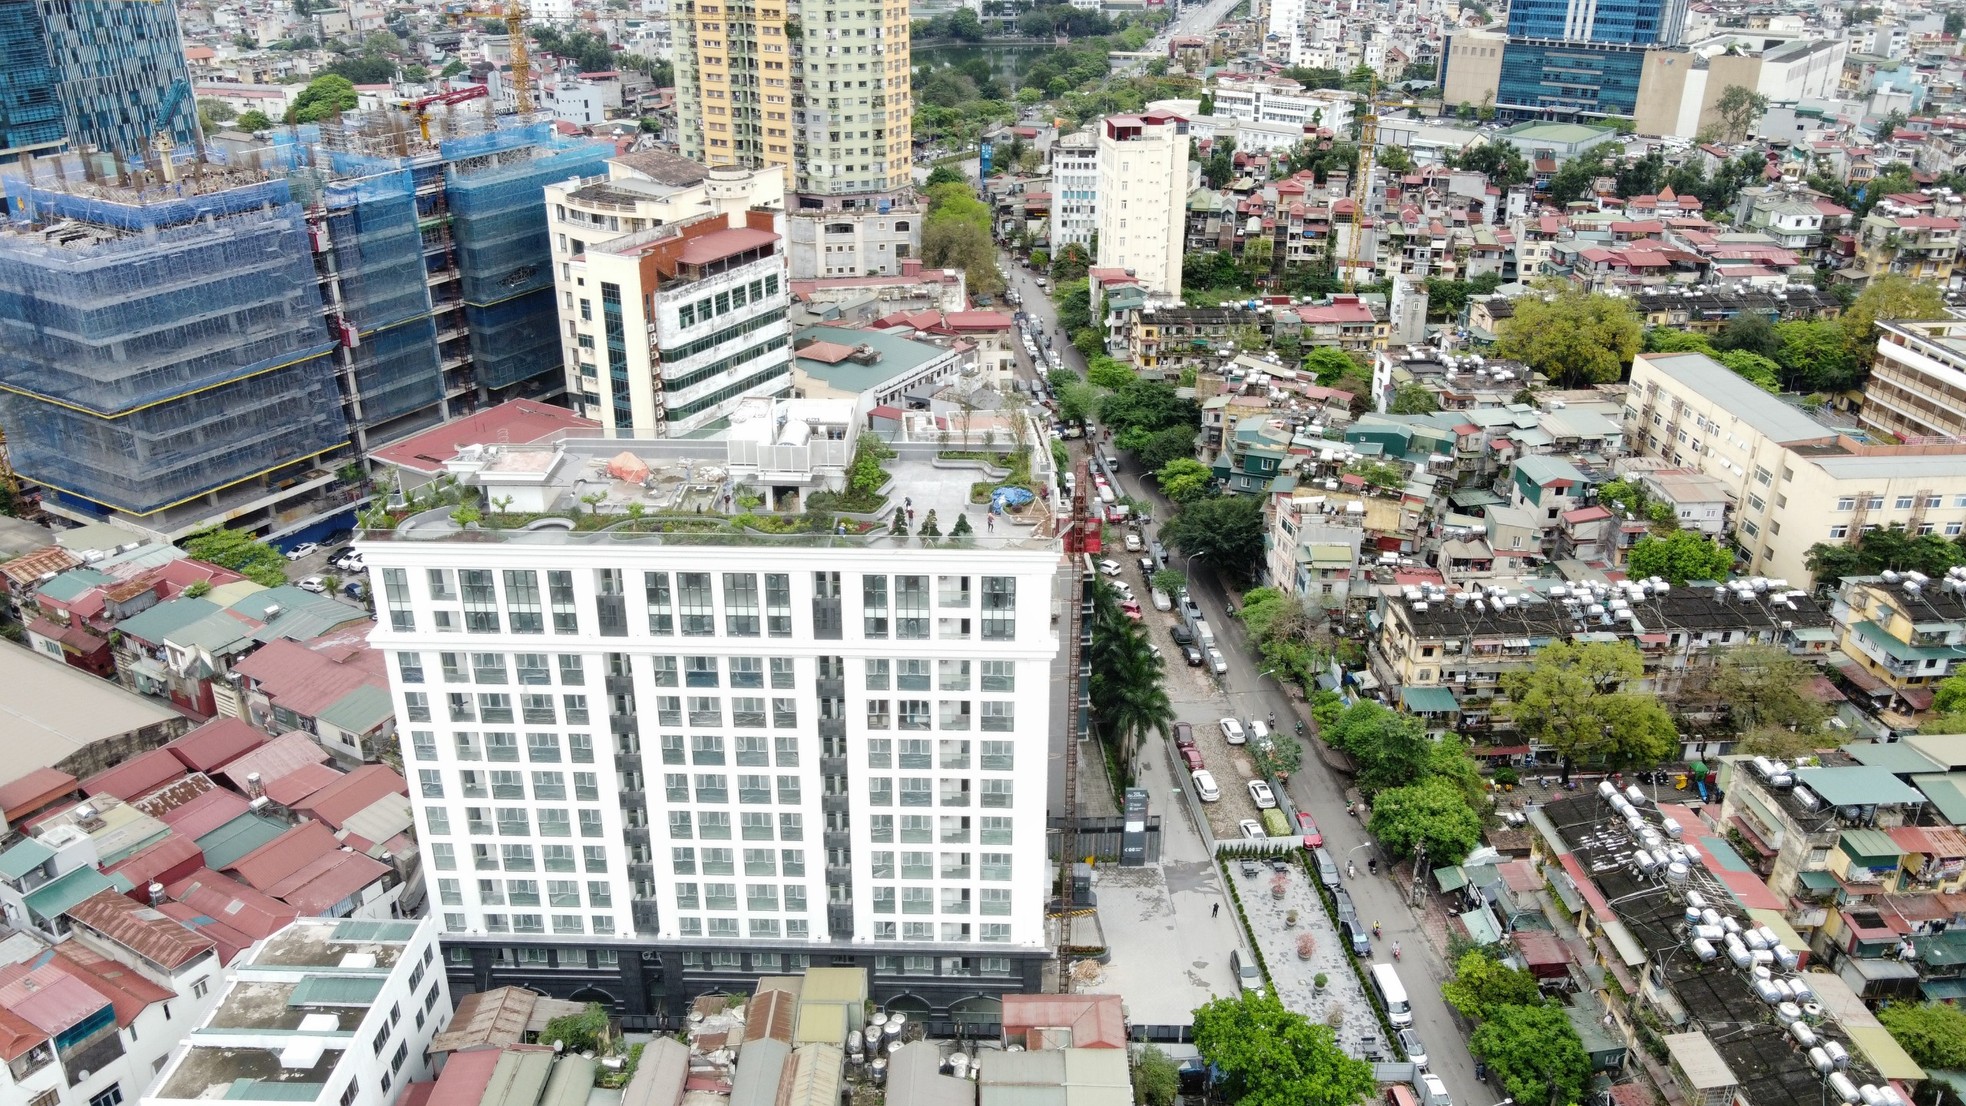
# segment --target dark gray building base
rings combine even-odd
[[[1041,992],[1043,967],[1051,957],[1051,950],[1015,948],[941,948],[930,946],[691,943],[559,941],[506,935],[441,938],[453,999],[502,986],[519,985],[558,999],[606,1004],[628,1031],[665,1031],[682,1026],[690,1002],[701,993],[753,993],[760,976],[798,974],[805,967],[859,967],[869,972],[871,996],[875,1002],[919,1016],[979,1026],[998,1024],[1003,995]]]

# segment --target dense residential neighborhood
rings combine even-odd
[[[257,1101],[386,1106],[881,1106],[1529,1106],[1940,1106],[1966,1095],[1966,593],[1966,6],[1511,0],[921,0],[911,5],[551,0],[437,6],[345,0],[0,4],[0,1104],[59,1106]]]

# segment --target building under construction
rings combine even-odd
[[[563,383],[542,190],[547,182],[602,172],[611,144],[555,139],[550,123],[448,118],[439,126],[385,112],[282,131],[260,149],[220,149],[139,175],[103,178],[77,157],[49,158],[6,170],[7,223],[0,231],[0,418],[19,476],[43,487],[48,510],[77,520],[113,520],[172,539],[216,521],[278,536],[345,526],[362,492],[340,472],[366,452],[491,402],[558,393]]]

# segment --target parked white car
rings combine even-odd
[[[1219,724],[1226,742],[1231,745],[1240,745],[1246,742],[1247,736],[1241,723],[1238,719],[1231,717],[1225,717],[1220,720]]]
[[[1211,773],[1205,769],[1194,771],[1191,775],[1197,794],[1201,801],[1207,803],[1218,802],[1221,797],[1220,789]]]
[[[1228,666],[1225,658],[1220,650],[1212,648],[1208,650],[1209,662],[1214,673],[1218,675],[1225,675],[1228,671]]]
[[[1250,780],[1247,785],[1250,796],[1255,805],[1259,810],[1276,808],[1278,804],[1275,796],[1268,783],[1262,780]]]

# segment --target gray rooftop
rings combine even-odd
[[[1754,385],[1704,354],[1690,352],[1673,354],[1640,354],[1646,362],[1671,379],[1689,389],[1712,400],[1733,416],[1775,442],[1784,444],[1834,438],[1835,431],[1775,396]]]
[[[0,731],[8,734],[6,765],[0,768],[0,783],[15,779],[36,768],[57,765],[95,742],[183,718],[165,704],[129,692],[119,686],[20,647],[0,647],[0,687],[35,689],[33,693],[0,697]]]

